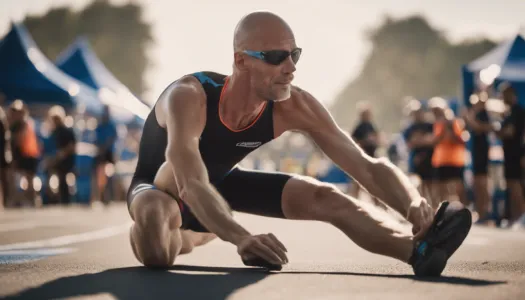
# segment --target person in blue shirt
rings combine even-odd
[[[95,131],[96,133],[96,139],[97,153],[94,164],[95,170],[95,176],[100,200],[105,202],[104,193],[107,182],[106,166],[109,164],[115,164],[114,153],[114,146],[118,137],[116,125],[111,121],[109,107],[105,106],[101,119]]]
[[[433,139],[433,124],[425,119],[425,112],[418,100],[414,100],[409,104],[410,114],[412,118],[412,123],[407,127],[403,133],[407,146],[410,151],[409,160],[409,172],[417,175],[421,181],[420,191],[430,199],[434,189],[433,185],[434,175],[434,171],[431,162],[434,148]]]

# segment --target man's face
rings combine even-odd
[[[236,53],[236,63],[243,64],[243,70],[248,74],[250,79],[251,89],[261,98],[268,101],[281,101],[290,98],[291,92],[291,83],[294,77],[293,73],[296,71],[296,63],[301,53],[296,44],[292,32],[282,32],[265,30],[269,32],[260,35],[262,38],[248,46],[245,50],[251,51],[250,53],[240,52]]]
[[[361,120],[366,122],[370,122],[372,118],[371,113],[372,112],[368,109],[365,109],[361,114]]]
[[[433,109],[432,107],[432,112],[435,118],[438,120],[444,119],[445,116],[444,109],[440,107],[434,107]]]
[[[414,120],[416,122],[423,122],[424,120],[424,111],[421,109],[419,109],[412,112],[413,121]]]

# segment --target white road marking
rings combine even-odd
[[[33,261],[37,261],[49,257],[70,253],[75,251],[77,249],[71,248],[44,248],[42,249],[20,250],[14,250],[0,251],[0,265],[19,264]]]
[[[117,235],[122,233],[128,231],[132,223],[133,222],[127,222],[127,223],[120,225],[109,227],[94,231],[77,234],[68,235],[47,239],[28,242],[16,243],[4,245],[0,245],[0,251],[15,250],[25,249],[42,248],[48,248],[65,246],[71,244],[84,242],[102,239]]]
[[[64,254],[70,253],[76,250],[77,249],[71,248],[44,248],[42,249],[30,249],[14,250],[10,250],[0,251],[0,256],[5,255],[42,255],[47,256],[51,255]]]

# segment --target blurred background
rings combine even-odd
[[[370,156],[385,157],[400,167],[435,205],[445,199],[457,198],[471,208],[479,225],[525,228],[524,166],[525,68],[525,2],[518,0],[499,2],[461,1],[319,1],[279,0],[234,2],[198,0],[191,1],[103,0],[4,0],[0,2],[0,55],[1,153],[1,205],[12,209],[53,205],[92,205],[123,201],[134,171],[144,119],[165,87],[180,76],[199,71],[231,72],[233,29],[243,15],[255,10],[271,10],[287,20],[295,32],[297,43],[304,49],[294,83],[311,92],[329,108],[336,120]],[[260,170],[277,170],[309,175],[335,184],[344,192],[383,205],[371,197],[301,135],[286,134],[251,154],[241,164]]]

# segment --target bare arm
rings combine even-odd
[[[327,110],[312,96],[305,92],[301,91],[297,94],[300,113],[296,113],[293,126],[309,135],[331,160],[352,177],[356,179],[360,184],[372,194],[385,202],[405,216],[407,216],[410,206],[422,201],[420,194],[401,170],[390,163],[387,159],[370,157],[337,125]]]
[[[474,132],[479,133],[488,133],[492,131],[492,127],[490,123],[486,122],[483,122],[476,119],[475,111],[471,110],[469,110],[465,116],[465,119],[464,117],[466,123]]]
[[[183,78],[180,82],[174,83],[159,101],[163,101],[168,137],[168,143],[166,153],[166,159],[171,164],[181,198],[186,202],[197,218],[204,226],[223,240],[230,242],[236,245],[245,237],[251,234],[237,223],[232,217],[230,208],[228,204],[209,182],[207,170],[199,152],[199,139],[204,127],[206,115],[206,97],[200,85],[193,83],[191,79]]]

